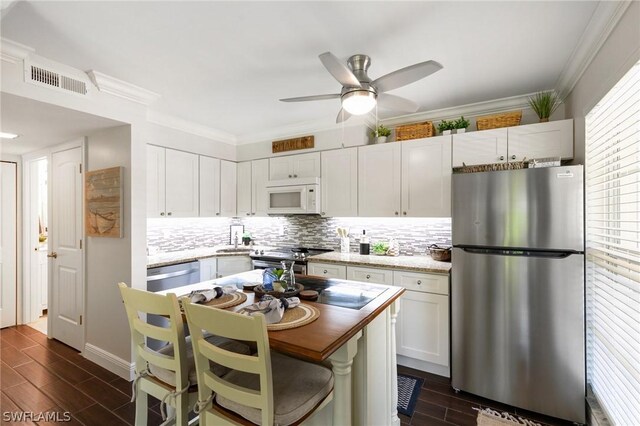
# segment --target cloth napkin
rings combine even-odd
[[[267,324],[273,324],[281,321],[286,309],[294,308],[300,304],[300,299],[297,297],[284,298],[276,299],[270,296],[265,296],[261,301],[248,306],[242,309],[241,313],[251,316],[257,313],[264,313]]]
[[[234,286],[229,285],[222,287],[214,287],[213,289],[195,290],[188,294],[191,303],[206,303],[216,298],[219,298],[226,294],[230,294],[235,292],[239,290]]]

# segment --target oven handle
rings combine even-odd
[[[252,260],[253,269],[265,269],[270,267],[281,268],[281,264],[278,262],[274,262],[259,260]],[[304,275],[306,275],[307,270],[306,265],[295,264],[294,268],[294,272]]]

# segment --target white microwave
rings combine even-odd
[[[320,194],[320,178],[300,178],[293,179],[270,181],[266,184],[267,210],[267,214],[320,214],[320,205],[321,201]]]

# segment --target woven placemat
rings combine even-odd
[[[309,324],[318,318],[320,314],[318,309],[310,305],[305,304],[301,304],[296,307],[291,309],[286,309],[282,319],[279,323],[271,324],[267,324],[267,331],[278,331],[300,327]]]
[[[233,292],[235,293],[226,294],[219,298],[213,299],[206,303],[202,303],[202,305],[212,307],[223,309],[235,306],[245,302],[247,299],[247,295],[243,292]],[[186,295],[180,297],[186,297]]]

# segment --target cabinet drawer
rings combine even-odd
[[[393,279],[394,285],[402,287],[409,290],[447,295],[449,294],[449,275],[444,275],[430,274],[409,272],[399,271],[395,271]]]
[[[355,281],[368,282],[378,284],[393,285],[393,271],[382,269],[358,267],[347,266],[347,279]]]
[[[314,275],[329,278],[346,279],[346,266],[342,265],[321,263],[308,263],[308,275]]]

